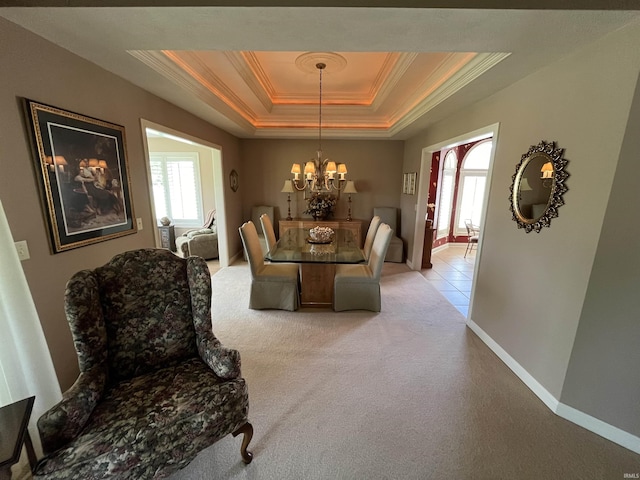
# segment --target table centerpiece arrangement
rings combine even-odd
[[[338,200],[332,195],[321,193],[314,193],[312,197],[307,200],[307,209],[302,213],[311,215],[316,220],[321,220],[329,218],[333,214],[333,210]]]
[[[328,227],[317,226],[310,229],[308,243],[326,244],[332,242],[335,234],[334,230]]]

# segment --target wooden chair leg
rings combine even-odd
[[[252,452],[248,451],[247,449],[253,435],[253,426],[248,422],[239,427],[235,432],[232,433],[233,437],[235,437],[242,433],[244,435],[241,447],[241,455],[244,463],[247,464],[251,463],[253,456]]]

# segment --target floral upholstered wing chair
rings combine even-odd
[[[119,254],[103,267],[76,273],[68,282],[65,293],[65,308],[78,356],[80,375],[61,401],[39,418],[38,425],[44,453],[34,472],[34,477],[44,479],[156,479],[165,477],[185,466],[202,450],[228,434],[244,434],[240,450],[243,461],[248,464],[253,456],[247,449],[253,431],[248,419],[248,394],[246,382],[240,375],[240,357],[238,351],[223,347],[212,331],[211,306],[211,281],[206,262],[200,257],[180,258],[166,250],[142,249]]]

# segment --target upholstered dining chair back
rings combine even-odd
[[[260,205],[251,208],[251,215],[250,220],[254,225],[257,232],[260,245],[262,250],[263,256],[268,252],[267,240],[264,234],[261,222],[260,217],[265,214],[268,216],[271,221],[272,225],[274,224],[274,206]],[[248,261],[245,251],[244,259]]]
[[[250,266],[252,277],[255,278],[259,276],[265,266],[263,254],[258,234],[256,227],[252,221],[244,223],[240,228],[240,234],[248,261]]]
[[[266,242],[268,251],[271,251],[274,247],[276,243],[276,238],[274,229],[273,224],[270,218],[267,214],[262,214],[260,217],[260,221]]]
[[[393,231],[390,226],[384,223],[381,223],[376,233],[376,234],[368,261],[368,265],[371,270],[372,278],[376,279],[379,282],[386,254],[392,238],[393,238]]]
[[[385,259],[385,261],[400,263],[403,261],[403,255],[404,251],[402,239],[398,236],[399,234],[397,226],[398,209],[394,207],[374,207],[374,214],[380,217],[382,223],[388,224],[394,233],[390,242]]]
[[[381,221],[380,217],[376,215],[372,219],[369,226],[365,239],[363,251],[366,260],[368,260],[373,246],[374,239]]]
[[[378,228],[367,264],[345,264],[337,265],[334,281],[334,290],[333,307],[334,311],[355,310],[367,310],[379,312],[381,308],[380,279],[385,257],[393,232],[389,226],[383,223]]]
[[[260,221],[260,217],[266,214],[269,218],[273,225],[274,219],[274,207],[272,206],[261,205],[252,207],[251,212],[251,218],[250,220],[254,225],[259,236],[265,235],[264,234]]]
[[[300,293],[298,265],[289,263],[275,263],[265,264],[257,232],[253,222],[249,221],[244,223],[239,229],[245,252],[249,262],[252,276],[250,292],[249,309],[277,309],[293,311],[298,310],[300,303]]]

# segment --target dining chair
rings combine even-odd
[[[369,226],[365,239],[363,251],[364,256],[367,261],[370,255],[373,244],[378,228],[380,225],[381,221],[380,217],[376,215],[372,219]]]
[[[298,310],[300,303],[299,268],[297,264],[283,263],[275,263],[265,264],[261,246],[257,231],[252,221],[244,223],[239,229],[240,234],[249,263],[252,277],[250,292],[249,309],[277,309],[293,311]]]
[[[246,221],[251,221],[254,225],[258,234],[259,241],[264,255],[266,255],[268,251],[267,241],[264,234],[261,222],[260,221],[260,217],[264,214],[268,215],[273,225],[274,221],[274,206],[260,205],[251,208],[251,213],[250,218]],[[247,261],[249,260],[244,252],[244,260]]]
[[[404,247],[402,239],[398,235],[397,225],[398,209],[394,207],[374,207],[374,215],[379,216],[382,222],[390,226],[394,233],[390,242],[385,259],[385,261],[391,262],[402,263],[403,259]]]
[[[386,224],[382,223],[378,228],[367,264],[342,264],[336,265],[336,271],[334,281],[334,294],[333,307],[334,311],[355,310],[370,310],[378,313],[381,309],[380,278],[385,256],[394,231]]]
[[[260,221],[266,242],[267,247],[267,251],[271,251],[274,247],[276,243],[276,239],[273,224],[270,218],[267,214],[262,214],[260,217]]]
[[[464,258],[466,258],[467,254],[471,252],[474,244],[477,246],[479,238],[479,231],[478,227],[474,226],[470,219],[466,219],[465,224],[468,236],[467,245],[465,251]]]

